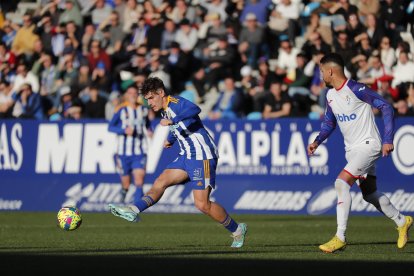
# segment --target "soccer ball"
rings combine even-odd
[[[82,223],[82,219],[80,211],[77,207],[73,206],[65,206],[60,209],[57,215],[57,223],[60,228],[67,231],[75,230],[80,227],[81,223]]]

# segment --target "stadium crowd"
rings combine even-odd
[[[289,0],[38,0],[34,1],[0,1],[0,118],[29,118],[53,120],[89,118],[111,118],[127,87],[133,84],[139,86],[149,76],[157,76],[162,79],[172,95],[180,95],[198,104],[202,109],[201,118],[243,118],[252,119],[297,116],[319,119],[324,110],[326,88],[320,78],[318,61],[327,52],[338,52],[346,61],[347,76],[371,86],[392,104],[398,116],[414,116],[414,0],[311,1]]]

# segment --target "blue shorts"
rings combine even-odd
[[[119,173],[122,176],[130,175],[134,169],[145,169],[146,167],[147,156],[145,155],[134,155],[132,156],[116,156],[116,166]]]
[[[181,155],[168,165],[166,169],[180,169],[186,171],[189,177],[189,179],[185,184],[189,183],[192,187],[192,189],[201,190],[205,190],[209,185],[213,190],[215,187],[216,170],[217,164],[217,159],[200,160],[188,159],[182,155]]]

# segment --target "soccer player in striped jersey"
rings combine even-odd
[[[218,158],[218,153],[216,145],[201,121],[198,115],[201,111],[199,107],[191,102],[181,97],[174,97],[167,95],[163,82],[159,78],[153,77],[146,80],[142,86],[142,93],[152,109],[156,112],[161,111],[162,117],[160,124],[169,127],[170,131],[164,147],[169,148],[175,143],[179,144],[181,150],[178,157],[171,163],[167,167],[156,180],[149,192],[134,206],[122,207],[110,203],[109,208],[113,214],[129,221],[135,221],[139,219],[138,214],[158,202],[167,188],[174,185],[182,184],[191,185],[193,192],[195,206],[202,212],[221,224],[232,233],[233,241],[231,247],[238,248],[243,246],[247,228],[246,224],[235,222],[221,205],[215,202],[210,201],[210,193],[215,187],[216,169]]]
[[[346,243],[345,235],[351,204],[350,190],[353,184],[357,182],[365,201],[374,205],[376,209],[395,222],[398,232],[397,248],[402,248],[406,245],[408,237],[408,231],[413,222],[412,217],[402,215],[391,202],[387,196],[377,190],[375,164],[380,156],[389,156],[393,150],[394,120],[393,108],[385,99],[365,85],[347,78],[344,74],[344,62],[341,56],[335,53],[324,55],[320,62],[321,75],[326,85],[332,87],[326,94],[327,104],[321,130],[315,141],[308,146],[308,154],[312,155],[320,144],[331,134],[338,124],[344,138],[345,148],[346,166],[339,174],[335,182],[335,187],[337,194],[337,231],[335,236],[328,242],[319,246],[322,251],[330,253],[345,247]],[[372,106],[382,112],[384,124],[384,133],[382,141],[376,124]]]
[[[136,190],[134,196],[134,202],[138,202],[143,197],[143,191],[142,187],[144,182],[148,144],[148,139],[152,134],[150,126],[150,121],[148,117],[148,108],[139,102],[139,89],[135,86],[131,86],[126,89],[124,96],[124,101],[117,109],[108,126],[108,130],[117,134],[117,143],[116,158],[117,168],[120,174],[122,188],[121,192],[122,196],[122,201],[124,201],[130,186],[132,174]]]

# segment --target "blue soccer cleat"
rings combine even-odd
[[[241,229],[241,234],[237,235],[232,234],[233,239],[233,242],[231,246],[233,248],[240,248],[243,246],[244,242],[247,232],[247,225],[244,223],[240,223],[239,226]]]
[[[113,204],[109,204],[108,206],[112,214],[116,216],[120,217],[130,222],[138,222],[140,219],[138,213],[134,212],[130,207],[126,206],[121,206]]]

